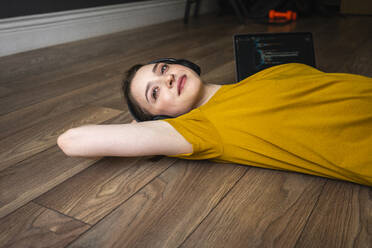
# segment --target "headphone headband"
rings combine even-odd
[[[184,59],[166,58],[161,58],[152,61],[146,64],[162,63],[173,64],[177,64],[182,65],[191,69],[196,72],[200,77],[201,73],[201,70],[199,66],[192,62],[188,60]]]

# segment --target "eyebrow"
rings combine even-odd
[[[145,95],[147,102],[149,102],[148,97],[147,98],[148,94],[148,91],[150,87],[150,82],[149,82],[146,87]],[[157,68],[159,63],[156,63],[153,68],[152,71],[154,73],[156,73]]]

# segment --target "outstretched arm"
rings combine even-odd
[[[125,124],[99,125],[89,125],[71,129],[62,134],[57,141],[58,145],[64,152],[68,156],[90,157],[107,156],[121,156],[125,157],[136,156],[165,155],[174,155],[192,152],[192,145],[168,123],[160,120],[137,123]]]

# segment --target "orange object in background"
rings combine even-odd
[[[297,18],[297,13],[289,10],[285,12],[279,12],[274,10],[270,10],[269,13],[269,17],[270,19],[283,18],[287,20],[296,20]]]

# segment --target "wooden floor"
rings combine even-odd
[[[148,157],[87,159],[66,157],[56,146],[56,137],[70,127],[91,123],[127,123],[131,120],[119,90],[122,73],[132,64],[160,57],[187,58],[201,65],[204,80],[213,83],[233,83],[235,78],[232,35],[238,33],[308,31],[313,32],[318,68],[327,72],[345,72],[372,76],[372,16],[322,17],[300,19],[297,23],[281,26],[269,26],[249,22],[246,26],[239,25],[235,18],[207,15],[191,21],[187,27],[180,20],[138,29],[0,58],[0,247],[172,247],[300,247],[372,247],[372,191],[369,187],[294,173],[255,168],[233,164],[219,164],[208,161],[189,161],[165,157],[154,161]]]

